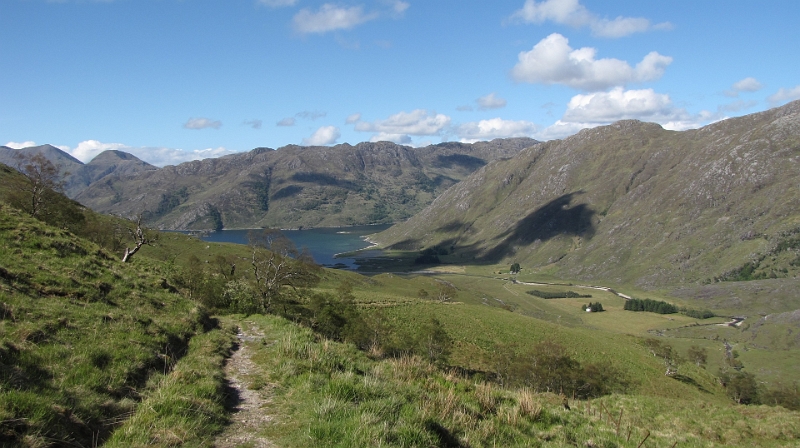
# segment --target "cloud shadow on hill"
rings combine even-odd
[[[498,237],[503,241],[481,257],[487,261],[499,260],[506,256],[514,253],[516,247],[530,245],[538,240],[544,242],[561,235],[575,235],[590,238],[594,236],[595,230],[592,220],[595,212],[589,208],[587,204],[577,204],[570,206],[575,196],[582,192],[576,192],[563,195],[538,208]]]

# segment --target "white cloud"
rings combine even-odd
[[[257,3],[263,5],[268,6],[274,8],[288,6],[294,6],[297,2],[297,0],[257,0]]]
[[[738,97],[740,92],[755,92],[760,90],[764,87],[759,81],[752,77],[748,77],[741,80],[733,84],[730,90],[725,91],[723,95],[730,97]]]
[[[478,104],[480,110],[486,110],[502,108],[507,105],[507,101],[503,98],[497,97],[495,93],[491,93],[487,95],[479,98],[476,101]]]
[[[461,106],[457,106],[456,109],[458,111],[466,112],[470,112],[474,110],[474,108],[470,105],[459,105]]]
[[[520,20],[524,22],[539,24],[548,21],[577,28],[589,27],[595,36],[613,38],[623,37],[634,33],[643,32],[654,29],[660,30],[671,29],[672,25],[667,22],[652,25],[647,18],[626,17],[620,16],[610,20],[602,18],[591,12],[577,0],[546,0],[539,2],[532,0],[527,0],[522,8],[512,15],[512,19]]]
[[[494,119],[482,120],[477,122],[467,123],[458,126],[455,131],[462,142],[471,142],[491,140],[495,138],[524,137],[532,135],[537,129],[537,125],[531,122],[525,121],[520,121],[504,120],[500,118],[492,118]]]
[[[11,141],[3,145],[9,148],[16,149],[20,149],[30,147],[37,146],[35,142],[31,141],[19,142],[15,142]]]
[[[95,140],[87,140],[79,143],[77,147],[73,149],[65,150],[74,157],[83,162],[86,163],[102,152],[108,150],[117,150],[131,153],[131,148],[126,145],[119,143],[105,143]]]
[[[568,39],[558,33],[554,33],[539,42],[529,52],[521,52],[518,57],[519,61],[511,72],[511,76],[518,82],[549,84],[561,84],[584,90],[599,90],[631,83],[649,81],[660,78],[668,65],[672,62],[672,58],[655,52],[648,53],[635,67],[631,67],[627,62],[616,59],[595,59],[596,50],[590,47],[586,47],[575,50],[570,47]]]
[[[348,116],[345,121],[346,124],[353,124],[361,120],[361,113],[355,113]]]
[[[800,99],[800,85],[798,85],[793,88],[789,89],[784,88],[780,88],[775,94],[771,95],[767,98],[768,102],[774,105],[795,100]]]
[[[703,122],[713,118],[710,114],[691,115],[684,109],[676,107],[673,103],[669,95],[656,93],[652,89],[628,90],[619,87],[607,92],[600,92],[576,95],[569,101],[566,112],[560,120],[536,134],[536,138],[546,140],[557,138],[562,138],[575,133],[582,129],[605,125],[624,119],[634,119],[659,123],[666,129],[681,130],[696,128]]]
[[[296,123],[296,119],[292,117],[286,117],[288,118],[284,118],[275,124],[278,126],[285,127],[294,126]]]
[[[389,141],[398,144],[405,145],[409,145],[413,143],[410,136],[406,134],[395,134],[383,133],[379,133],[374,135],[370,138],[370,142]]]
[[[217,120],[213,120],[206,118],[191,118],[182,126],[187,129],[197,130],[204,129],[208,128],[219,129],[222,125],[221,121]]]
[[[384,120],[380,120],[373,122],[366,122],[360,121],[355,124],[355,130],[362,132],[370,132],[390,134],[423,135],[437,135],[446,127],[450,124],[451,117],[422,109],[418,109],[411,112],[402,112],[395,114]]]
[[[763,86],[759,81],[752,77],[748,77],[741,80],[737,82],[733,85],[733,89],[737,91],[754,92],[760,90]]]
[[[364,13],[363,8],[359,6],[347,7],[341,7],[326,3],[321,6],[319,10],[315,12],[308,8],[301,9],[293,18],[293,26],[296,31],[303,34],[314,33],[325,33],[330,31],[348,29],[352,28],[362,23],[378,18],[378,13]]]
[[[310,137],[303,139],[303,145],[310,146],[320,146],[333,144],[341,135],[339,129],[334,126],[324,126],[316,130]]]

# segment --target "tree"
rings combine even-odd
[[[510,272],[513,274],[518,274],[521,270],[520,264],[518,263],[514,263],[511,265]]]
[[[421,354],[431,362],[436,363],[444,363],[449,355],[453,344],[453,340],[448,334],[439,320],[432,316],[429,321],[424,324],[417,337],[417,347]]]
[[[690,361],[695,363],[699,367],[705,367],[707,360],[707,349],[694,345],[692,345],[688,351],[688,356]]]
[[[20,198],[22,208],[32,216],[44,221],[44,216],[49,212],[56,193],[62,192],[64,185],[60,168],[47,159],[42,153],[31,155],[19,153],[15,156],[17,168],[26,180],[16,188],[24,195]]]
[[[723,385],[726,389],[728,396],[738,404],[758,404],[758,387],[754,375],[750,373],[737,371],[732,372],[724,371],[719,375]]]
[[[446,302],[451,300],[457,297],[457,290],[455,286],[449,282],[438,280],[439,285],[437,291],[436,295],[436,299],[441,302]]]
[[[128,232],[133,240],[134,244],[133,248],[126,247],[122,258],[122,262],[125,263],[129,261],[133,256],[137,252],[145,245],[153,245],[158,239],[158,234],[154,234],[147,229],[143,227],[141,223],[142,219],[142,215],[138,215],[135,224],[135,228],[128,228]]]
[[[320,267],[314,264],[308,253],[298,251],[293,243],[278,230],[266,228],[260,232],[251,232],[248,236],[250,246],[252,250],[251,264],[254,277],[254,289],[259,296],[261,309],[266,312],[271,312],[273,304],[281,299],[285,286],[294,289],[311,286],[318,283]]]

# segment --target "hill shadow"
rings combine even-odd
[[[359,186],[355,183],[350,181],[339,179],[333,176],[327,174],[314,172],[299,172],[293,174],[291,178],[293,181],[310,183],[325,186],[331,186],[343,188],[349,190],[358,190]]]
[[[271,200],[276,200],[288,197],[297,195],[303,191],[303,187],[296,185],[289,185],[279,190],[274,194],[272,196]]]
[[[460,166],[472,171],[474,171],[482,167],[487,163],[485,160],[472,156],[460,154],[452,154],[450,155],[438,155],[435,162],[435,166],[445,168],[452,168],[455,166]]]
[[[595,212],[589,208],[587,204],[577,204],[570,206],[574,197],[583,192],[575,192],[563,195],[549,202],[528,215],[511,228],[499,236],[503,241],[487,253],[484,257],[487,261],[500,259],[512,253],[515,246],[522,246],[529,245],[538,240],[544,242],[561,235],[575,235],[590,238],[594,237],[595,230],[592,220]]]

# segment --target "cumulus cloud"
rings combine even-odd
[[[450,124],[451,117],[422,109],[418,109],[411,112],[400,112],[391,116],[385,120],[380,120],[373,122],[367,122],[359,121],[355,126],[355,131],[392,134],[421,135],[437,135],[446,127]]]
[[[105,143],[95,140],[87,140],[79,143],[76,148],[71,148],[65,151],[85,163],[89,161],[102,152],[108,150],[117,150],[132,153],[129,146],[119,143]]]
[[[218,129],[222,126],[221,121],[217,120],[213,120],[206,118],[191,118],[182,126],[187,129],[198,130],[209,128]]]
[[[497,138],[522,137],[531,136],[538,128],[536,124],[526,121],[518,121],[506,120],[499,118],[494,118],[470,123],[466,123],[456,127],[455,132],[462,142],[472,143],[478,141],[485,141]]]
[[[34,141],[16,142],[11,141],[2,146],[5,146],[14,149],[20,149],[30,147],[37,146],[35,142]]]
[[[256,3],[274,8],[288,6],[294,6],[297,2],[297,0],[257,0]]]
[[[655,80],[662,76],[667,66],[672,62],[672,58],[655,52],[650,52],[634,68],[625,61],[614,59],[595,59],[596,48],[586,47],[575,50],[570,47],[568,39],[556,32],[539,41],[529,52],[521,52],[518,57],[519,61],[511,71],[513,79],[520,82],[547,84],[561,84],[578,89],[587,90],[599,90],[631,83]]]
[[[319,146],[334,144],[341,135],[341,134],[338,128],[334,126],[324,126],[316,130],[310,137],[303,139],[303,145],[310,146]]]
[[[365,13],[362,7],[358,6],[348,7],[342,7],[327,3],[321,6],[319,10],[313,11],[309,8],[305,8],[299,11],[293,18],[293,26],[296,31],[302,34],[308,34],[313,33],[320,34],[336,30],[350,29],[365,22],[373,20],[380,15],[376,13]]]
[[[784,88],[780,88],[775,94],[771,95],[767,98],[768,102],[774,106],[775,105],[795,100],[800,99],[800,85],[798,85],[793,88],[788,89]]]
[[[361,120],[361,113],[355,113],[348,116],[345,121],[346,124],[353,124]]]
[[[288,117],[282,119],[276,123],[277,126],[286,127],[294,126],[296,123],[296,119],[292,117]]]
[[[713,118],[705,115],[692,116],[684,109],[675,106],[669,95],[656,93],[652,89],[632,90],[625,90],[618,86],[610,91],[576,95],[569,101],[566,111],[560,120],[536,134],[536,138],[547,140],[555,138],[562,138],[575,133],[582,129],[609,124],[619,120],[632,119],[660,123],[665,129],[682,130],[699,127],[701,122]]]
[[[392,142],[398,144],[405,145],[409,145],[413,143],[410,136],[406,134],[395,134],[383,133],[379,133],[374,135],[370,138],[370,142],[374,142],[385,141]]]
[[[480,110],[486,110],[503,108],[507,105],[507,101],[504,99],[497,96],[496,93],[491,93],[477,99],[476,101]]]
[[[591,12],[577,0],[546,0],[539,2],[532,0],[527,0],[522,8],[512,15],[512,19],[528,23],[540,24],[549,21],[577,28],[589,27],[595,36],[611,38],[617,38],[654,29],[660,30],[671,29],[672,25],[668,22],[653,24],[646,18],[627,17],[619,16],[614,19],[602,18]]]
[[[740,92],[755,92],[761,90],[763,86],[759,81],[752,77],[747,77],[737,82],[732,85],[731,89],[724,92],[725,95],[731,97],[738,97]]]
[[[263,123],[262,120],[258,119],[255,119],[251,120],[247,120],[242,123],[254,129],[259,129],[261,128]]]

